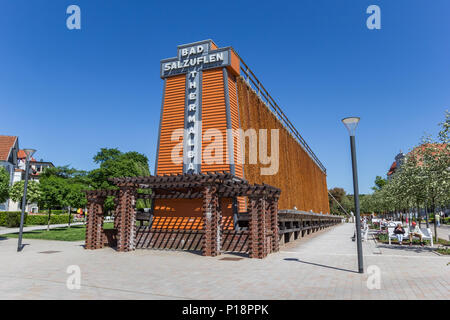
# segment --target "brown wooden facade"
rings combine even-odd
[[[267,141],[271,141],[271,129],[279,129],[279,165],[278,172],[273,175],[261,175],[261,169],[269,165],[263,165],[259,162],[251,165],[248,156],[249,143],[247,138],[246,143],[244,173],[245,178],[252,183],[266,183],[277,187],[283,190],[279,203],[280,209],[291,209],[295,207],[299,210],[320,213],[329,213],[329,204],[327,192],[326,174],[314,161],[269,108],[243,78],[238,78],[237,84],[238,88],[240,119],[240,125],[243,130],[254,129],[260,141],[260,129],[267,129]],[[271,146],[268,142],[268,155],[272,154]]]
[[[200,172],[226,171],[255,184],[265,183],[283,189],[279,204],[280,209],[294,209],[329,214],[329,207],[325,169],[303,140],[294,135],[283,120],[286,115],[273,112],[260,94],[260,88],[255,91],[248,78],[253,74],[235,51],[231,50],[231,66],[219,67],[202,71],[200,96],[201,114],[201,157]],[[183,163],[173,163],[173,154],[183,157],[183,138],[171,142],[172,133],[185,127],[185,111],[187,107],[186,89],[189,81],[185,74],[164,77],[164,85],[159,138],[155,171],[156,175],[171,174],[183,174]],[[201,214],[202,202],[198,200],[155,200],[154,206],[155,226],[177,226],[189,229],[201,229]],[[262,151],[259,147],[261,128],[267,130],[267,154],[271,155],[271,129],[279,129],[279,163],[277,172],[272,175],[263,175],[260,170],[269,166],[261,163],[259,155]],[[231,229],[237,224],[236,214],[248,212],[249,199],[245,197],[222,199],[224,223]],[[252,165],[249,160],[249,140],[243,146],[237,133],[239,129],[243,130],[254,129],[257,137],[258,150],[257,163]],[[222,133],[223,140],[211,139],[206,133],[211,129]],[[218,146],[223,150],[218,163],[216,152],[210,152]],[[219,48],[211,41],[210,48],[214,50]],[[243,152],[246,156],[243,163],[239,161]],[[226,132],[232,128],[231,135]]]

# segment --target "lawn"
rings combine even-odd
[[[45,230],[37,230],[23,233],[23,239],[37,239],[48,240],[71,241],[81,241],[85,239],[85,231],[86,227],[83,225],[77,225],[69,228],[67,227],[51,229],[49,231]],[[2,235],[4,237],[17,238],[19,233],[17,233]],[[113,223],[104,223],[104,229],[113,229]]]

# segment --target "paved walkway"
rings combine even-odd
[[[45,230],[47,229],[47,225],[39,225],[35,226],[31,226],[22,228],[24,232],[27,232],[37,230]],[[8,234],[13,233],[19,233],[20,229],[21,228],[5,228],[1,227],[0,230],[0,235]],[[57,228],[66,227],[69,225],[67,224],[53,224],[49,226],[51,230],[52,229]],[[86,224],[83,222],[75,222],[71,223],[71,226]]]
[[[437,226],[437,233],[439,238],[446,240],[450,240],[449,236],[450,234],[450,225],[445,225],[441,224],[438,228]],[[431,228],[433,235],[434,233],[434,224],[430,224],[430,228]]]
[[[287,246],[280,252],[261,260],[244,258],[236,261],[221,260],[225,257],[241,258],[237,255],[225,254],[218,257],[204,257],[194,253],[150,250],[138,250],[127,253],[119,253],[110,248],[92,251],[83,249],[82,242],[66,242],[24,239],[27,245],[21,253],[16,253],[16,239],[0,238],[0,299],[396,299],[450,299],[450,257],[436,255],[429,248],[376,245],[374,241],[364,242],[365,270],[369,267],[380,270],[381,288],[369,290],[367,286],[368,274],[357,274],[356,243],[351,241],[354,225],[342,224],[296,244]],[[66,283],[69,275],[66,271],[69,265],[78,265],[81,271],[81,289],[67,290]]]

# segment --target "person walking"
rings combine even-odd
[[[439,213],[436,213],[435,216],[435,221],[437,226],[440,227],[440,218],[441,218]]]

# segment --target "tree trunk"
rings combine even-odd
[[[433,196],[432,203],[432,207],[433,209],[432,213],[434,216],[434,224],[435,238],[435,242],[438,243],[437,225],[437,222],[435,214],[435,199]]]
[[[50,224],[51,210],[52,209],[48,209],[48,218],[47,231],[51,230],[50,229],[49,226]]]
[[[417,213],[419,221],[419,228],[421,228],[421,224],[422,218],[421,220],[420,209],[418,201],[417,203]]]

